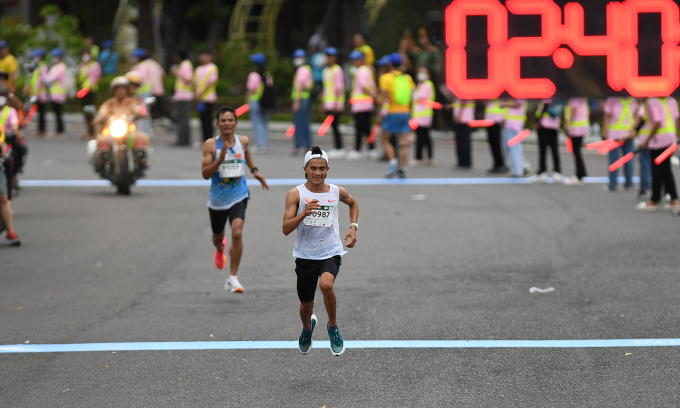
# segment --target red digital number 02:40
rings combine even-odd
[[[461,99],[496,99],[504,90],[516,98],[548,98],[555,94],[557,88],[551,80],[544,78],[521,79],[520,74],[520,57],[552,56],[558,68],[569,68],[574,59],[570,51],[560,45],[567,45],[577,54],[583,56],[607,56],[607,82],[614,91],[624,90],[635,97],[668,96],[680,86],[680,22],[678,5],[671,0],[627,0],[623,2],[612,2],[607,5],[607,36],[584,36],[584,9],[579,3],[567,3],[564,8],[564,25],[561,18],[562,9],[551,0],[507,0],[504,7],[498,0],[454,0],[445,10],[445,37],[448,48],[446,54],[447,63],[446,82],[450,89]],[[661,13],[662,56],[661,76],[638,76],[638,17],[639,13]],[[466,33],[468,16],[486,16],[488,20],[488,79],[467,79]],[[519,15],[541,15],[542,36],[538,37],[515,37],[508,40],[508,12]]]

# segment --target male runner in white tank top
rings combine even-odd
[[[313,313],[314,299],[317,282],[323,295],[329,319],[327,326],[332,354],[338,356],[344,353],[345,347],[336,322],[336,298],[333,286],[345,253],[339,234],[338,215],[338,201],[348,205],[350,209],[350,226],[343,242],[349,248],[353,248],[357,241],[356,234],[359,211],[358,203],[344,188],[324,182],[329,169],[327,153],[316,146],[306,153],[303,167],[307,182],[289,191],[286,198],[282,232],[287,235],[297,229],[297,237],[293,253],[296,259],[297,291],[301,303],[300,314],[303,325],[303,330],[299,338],[299,348],[301,352],[308,353],[312,346],[312,334],[318,318]]]
[[[204,178],[211,180],[211,186],[208,198],[208,205],[212,231],[212,240],[215,247],[214,261],[217,268],[222,270],[225,266],[227,261],[225,250],[227,242],[224,232],[227,220],[231,223],[232,241],[229,253],[231,257],[230,274],[225,285],[225,289],[238,293],[243,293],[244,289],[237,277],[237,273],[243,249],[242,232],[249,193],[245,175],[245,164],[249,167],[253,175],[262,185],[263,189],[269,189],[265,179],[254,164],[248,147],[249,141],[248,137],[234,134],[238,121],[234,111],[231,107],[222,106],[216,114],[217,124],[220,134],[205,141],[203,149],[202,174]]]

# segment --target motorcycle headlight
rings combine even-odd
[[[122,137],[126,135],[128,130],[128,127],[125,121],[119,119],[112,122],[109,127],[110,133],[113,137]]]

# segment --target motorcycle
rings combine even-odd
[[[98,154],[99,164],[93,159],[97,148],[97,140],[90,140],[87,146],[89,162],[94,165],[95,170],[101,177],[110,181],[117,187],[117,193],[123,195],[130,195],[131,186],[139,179],[143,177],[147,168],[146,162],[142,163],[147,157],[147,151],[136,140],[134,135],[136,128],[133,120],[125,115],[110,117],[108,126],[102,130],[102,134],[108,138],[101,144]],[[91,112],[94,107],[84,107]]]

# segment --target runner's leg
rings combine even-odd
[[[301,302],[300,307],[300,317],[303,325],[303,329],[308,332],[311,330],[311,317],[313,313],[314,302],[313,300],[309,302]]]
[[[336,318],[336,299],[335,292],[333,286],[335,278],[332,273],[328,272],[324,272],[321,276],[319,283],[319,287],[324,297],[324,302],[328,315],[329,321],[329,325],[332,327],[337,325]],[[308,315],[311,316],[311,308]],[[302,314],[302,308],[301,311]]]
[[[382,138],[383,148],[388,159],[391,160],[396,158],[396,154],[395,149],[390,140],[392,133],[388,131],[383,130],[382,134]]]
[[[231,259],[230,264],[231,271],[230,272],[232,276],[236,276],[242,255],[243,249],[242,236],[242,232],[244,220],[240,218],[236,218],[231,222],[232,236],[231,245],[229,254]]]

